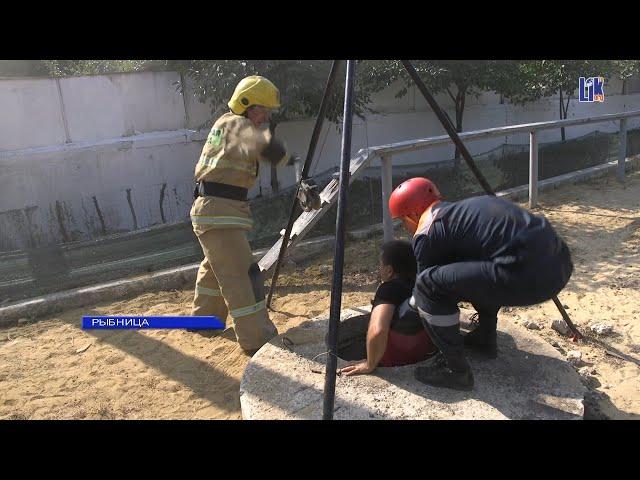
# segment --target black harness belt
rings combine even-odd
[[[234,200],[247,201],[248,189],[246,188],[240,187],[214,182],[201,181],[196,183],[194,191],[194,197],[196,198],[200,196],[204,197],[209,196],[225,198]]]

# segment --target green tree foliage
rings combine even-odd
[[[627,81],[631,78],[640,76],[640,60],[615,60],[611,62],[611,67],[612,73],[618,76],[623,82],[623,94],[626,94]]]
[[[6,61],[0,61],[0,75],[11,76],[44,76],[49,77],[95,75],[115,73],[134,72],[152,70],[167,70],[169,62],[165,60],[14,60]]]
[[[328,60],[195,60],[175,62],[170,65],[189,77],[194,85],[194,93],[200,101],[210,103],[212,119],[227,109],[226,105],[237,83],[243,78],[250,75],[262,75],[271,80],[280,90],[282,103],[282,107],[274,117],[274,123],[302,117],[313,117],[317,114],[332,61]],[[357,68],[357,76],[355,106],[355,114],[363,118],[365,113],[374,111],[369,107],[372,93],[382,88],[377,82],[369,80],[370,66],[365,62],[359,62]],[[328,120],[336,123],[341,119],[343,108],[345,62],[342,62],[330,101],[327,116]]]
[[[47,70],[50,76],[68,76],[95,75],[116,73],[135,72],[151,70],[163,70],[167,68],[167,61],[159,60],[58,60],[43,60],[41,61]]]
[[[510,74],[514,69],[513,62],[488,60],[419,60],[412,62],[421,78],[433,94],[445,92],[451,99],[454,105],[455,113],[455,121],[451,121],[457,132],[463,132],[463,120],[467,97],[470,95],[478,97],[482,91],[494,91],[502,94],[502,86],[510,78]],[[388,86],[399,79],[404,81],[403,87],[396,93],[397,99],[407,94],[412,82],[399,61],[383,61],[372,67],[373,73],[371,80],[376,86],[383,85]],[[459,153],[456,149],[455,158],[459,159]]]
[[[332,61],[325,60],[195,60],[174,62],[169,65],[189,78],[194,86],[194,93],[201,102],[208,102],[211,110],[209,124],[223,112],[228,110],[227,103],[239,81],[248,75],[261,75],[272,81],[280,91],[282,106],[272,117],[272,127],[274,131],[279,122],[300,118],[315,117],[319,109]],[[369,106],[372,93],[383,87],[378,82],[370,80],[370,66],[365,62],[359,62],[356,69],[355,103],[354,108],[355,114],[363,119],[365,113],[374,112]],[[338,126],[343,113],[346,62],[341,62],[327,110],[327,119]],[[272,191],[278,191],[277,171],[271,168]]]

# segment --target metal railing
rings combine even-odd
[[[530,137],[529,186],[529,204],[530,208],[537,206],[538,198],[538,141],[536,132],[544,130],[602,122],[618,121],[620,126],[619,133],[618,163],[616,171],[617,180],[622,183],[625,175],[625,161],[627,153],[627,127],[626,122],[628,118],[640,117],[640,110],[630,111],[589,117],[514,125],[460,133],[459,138],[464,141],[470,141],[519,133],[529,133]],[[381,159],[382,204],[384,237],[385,241],[393,239],[393,223],[388,208],[388,201],[392,191],[392,158],[394,154],[410,152],[453,143],[449,135],[439,136],[400,142],[372,147],[368,148],[366,152],[371,160],[377,156]]]

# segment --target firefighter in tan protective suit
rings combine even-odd
[[[201,263],[197,275],[192,315],[214,315],[223,320],[230,314],[238,343],[245,352],[252,354],[277,334],[276,328],[269,318],[265,305],[264,278],[258,264],[254,262],[246,232],[253,227],[247,196],[248,191],[254,184],[258,176],[260,160],[279,166],[292,165],[295,159],[268,129],[270,110],[280,108],[279,90],[267,79],[260,76],[249,76],[238,84],[228,104],[231,110],[223,115],[214,123],[203,149],[195,170],[196,187],[194,192],[195,200],[190,213],[194,231],[202,247],[205,257]]]

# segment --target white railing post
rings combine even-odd
[[[392,164],[391,155],[388,154],[381,157],[381,181],[382,203],[383,226],[384,238],[385,242],[393,240],[394,236],[393,231],[393,221],[390,214],[388,205],[392,190]]]
[[[626,119],[622,118],[624,119],[620,119],[619,144],[618,160],[617,171],[617,179],[620,183],[624,183],[625,175],[625,166],[627,151],[627,136]]]
[[[538,198],[538,145],[535,131],[530,131],[530,149],[529,182],[529,207],[533,208],[537,206]]]

